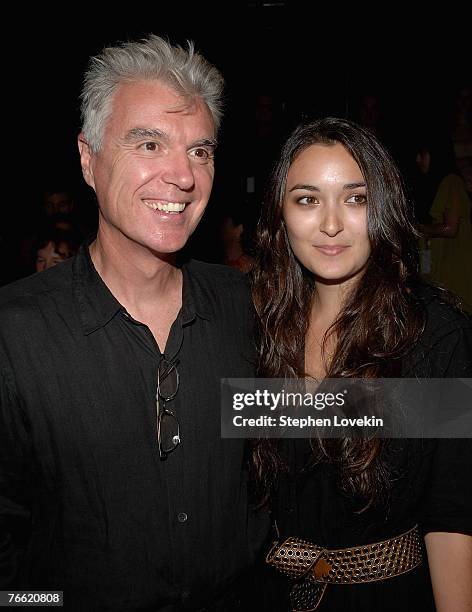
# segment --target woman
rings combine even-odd
[[[259,257],[254,276],[254,297],[260,325],[259,374],[263,377],[359,378],[416,377],[471,377],[471,321],[446,303],[436,291],[418,282],[415,233],[398,171],[385,149],[370,132],[348,121],[329,118],[300,127],[289,137],[272,178],[259,225]],[[292,581],[280,578],[290,592],[290,600],[281,609],[362,611],[417,610],[470,611],[472,545],[471,530],[472,504],[469,474],[472,463],[471,443],[467,440],[318,440],[314,438],[277,445],[266,439],[255,444],[252,463],[263,500],[275,492],[272,504],[280,539],[267,558],[275,567],[283,554],[298,554],[281,546],[290,536],[327,549],[318,559],[318,549],[305,544],[297,551],[310,560],[307,572],[292,572]],[[335,557],[327,553],[339,550],[354,574],[346,581]],[[344,583],[327,584],[331,564]],[[406,561],[393,557],[405,547],[414,552]],[[363,547],[367,560],[354,557],[352,547]],[[390,577],[383,577],[379,566],[391,562]]]
[[[229,206],[228,210],[224,212],[220,229],[220,235],[223,251],[222,263],[238,269],[245,273],[249,273],[254,263],[254,259],[251,253],[253,245],[254,226],[252,209],[247,202],[238,202]]]
[[[80,243],[80,238],[73,229],[69,230],[61,229],[52,226],[43,230],[38,239],[33,253],[35,261],[35,271],[40,272],[52,267],[76,254]]]
[[[427,206],[431,220],[420,219],[419,230],[430,246],[431,269],[429,278],[451,291],[461,299],[463,308],[472,314],[472,267],[466,263],[472,260],[471,202],[466,191],[466,186],[456,166],[452,142],[444,141],[441,146],[422,145],[417,152],[416,161],[423,180],[416,182],[417,192],[413,191],[420,206]],[[421,203],[421,198],[428,195],[424,186],[429,186],[433,193],[429,202]]]

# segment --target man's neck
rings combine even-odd
[[[92,261],[97,271],[114,296],[130,313],[147,311],[148,306],[154,308],[166,299],[166,295],[175,292],[177,285],[181,288],[181,274],[175,263],[175,254],[158,255],[124,236],[110,236],[99,230],[96,240],[90,245],[90,253]]]

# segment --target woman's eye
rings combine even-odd
[[[304,205],[310,205],[317,204],[317,200],[316,197],[312,196],[304,196],[302,197],[297,199],[297,203]]]
[[[355,194],[350,197],[346,202],[351,204],[355,204],[359,205],[367,203],[367,199],[366,195],[359,194]]]

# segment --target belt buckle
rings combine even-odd
[[[325,556],[328,552],[324,549],[323,549],[314,565],[312,567],[310,571],[314,580],[318,582],[324,582],[324,578],[328,575],[332,568],[332,565],[326,560]]]

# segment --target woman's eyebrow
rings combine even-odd
[[[314,191],[319,192],[320,188],[314,185],[306,184],[297,184],[290,188],[289,192],[291,192],[295,190],[301,190]]]
[[[356,182],[352,183],[348,183],[343,186],[344,191],[345,190],[348,190],[357,188],[366,187],[366,183],[364,182]]]

